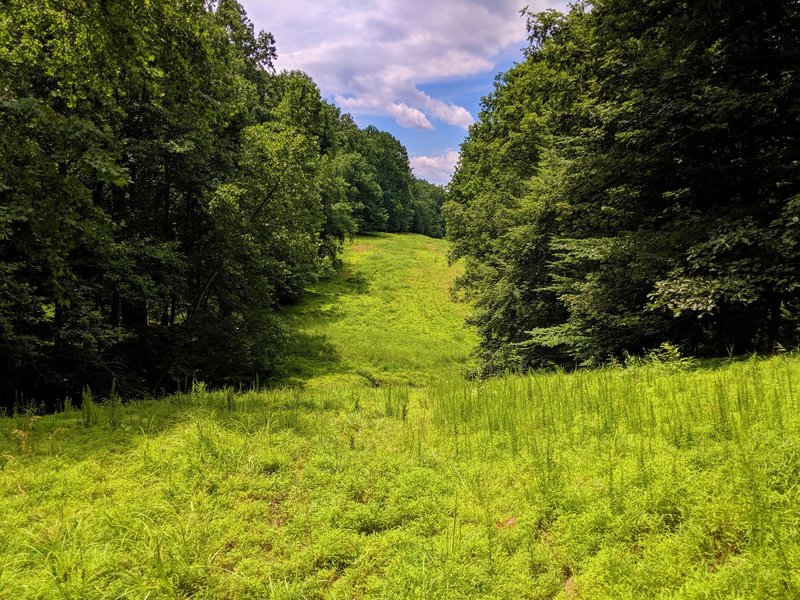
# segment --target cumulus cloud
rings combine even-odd
[[[448,124],[453,125],[460,126],[467,130],[474,121],[472,115],[465,108],[452,104],[448,104],[440,100],[436,99],[416,90],[416,96],[420,105],[430,114],[434,117]]]
[[[393,116],[400,125],[407,128],[424,129],[433,129],[433,125],[422,111],[401,102],[388,102],[383,98],[376,95],[371,96],[353,97],[336,96],[336,101],[339,106],[349,112],[364,114],[387,114]]]
[[[420,89],[420,85],[449,78],[470,76],[490,71],[496,66],[492,60],[507,49],[521,47],[526,35],[523,19],[519,18],[520,0],[376,0],[366,3],[355,0],[293,0],[243,0],[243,4],[258,27],[271,31],[276,36],[279,58],[276,65],[279,69],[300,69],[312,76],[326,96],[333,96],[344,109],[357,114],[391,115],[402,127],[432,129],[436,121],[468,129],[474,118],[465,108],[427,94]],[[566,3],[562,0],[528,2],[533,10]]]
[[[387,112],[392,115],[401,126],[409,128],[424,129],[433,129],[433,125],[422,111],[402,103],[393,102],[387,108]]]
[[[443,154],[438,156],[416,156],[410,158],[410,162],[415,175],[420,178],[436,183],[446,184],[450,180],[454,172],[459,159],[459,152],[450,150]]]

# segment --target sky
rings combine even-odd
[[[323,97],[350,113],[361,127],[372,125],[391,133],[407,147],[414,175],[436,183],[447,184],[458,159],[458,149],[472,123],[477,119],[481,98],[492,91],[495,75],[520,61],[526,41],[525,21],[518,10],[527,3],[523,0],[240,0],[255,27],[274,34],[278,51],[277,70],[301,70],[309,74],[320,87]],[[527,0],[528,7],[535,11],[551,8],[564,10],[567,3],[560,0]]]

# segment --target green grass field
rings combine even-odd
[[[459,374],[471,364],[470,354],[477,341],[475,334],[463,324],[469,309],[468,305],[451,302],[450,289],[459,267],[448,267],[447,242],[418,235],[373,234],[359,237],[347,247],[343,267],[333,280],[321,282],[309,289],[301,303],[287,310],[288,321],[296,331],[293,350],[285,363],[285,382],[303,382],[307,387],[314,388],[348,385],[371,385],[400,384],[418,386],[445,376]]]
[[[345,268],[337,280],[316,286],[314,295],[287,315],[303,329],[285,376],[304,385],[258,392],[209,391],[197,383],[191,393],[123,406],[105,402],[44,416],[22,414],[0,420],[0,598],[709,598],[791,598],[800,596],[800,360],[794,355],[725,363],[702,370],[682,361],[654,361],[640,366],[469,381],[459,375],[475,338],[461,325],[465,307],[448,302],[447,286],[454,272],[446,267],[443,243],[413,236],[361,237],[347,252]]]

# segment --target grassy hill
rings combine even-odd
[[[475,334],[463,324],[470,307],[451,301],[450,289],[459,268],[447,266],[447,242],[418,235],[373,234],[359,237],[346,248],[343,267],[334,279],[321,282],[309,289],[300,304],[287,310],[288,320],[295,330],[294,349],[285,363],[286,381],[300,381],[310,388],[346,385],[379,385],[388,383],[418,385],[449,375],[461,373],[470,363],[470,354],[477,341]]]
[[[303,386],[237,394],[195,386],[191,393],[123,406],[109,401],[45,416],[22,414],[0,420],[0,598],[693,598],[793,598],[800,594],[800,363],[795,355],[728,363],[706,369],[661,355],[641,366],[468,381],[459,376],[474,338],[461,322],[465,307],[448,302],[447,285],[454,272],[446,267],[443,243],[409,235],[362,238],[347,250],[343,272],[286,315],[302,329],[285,375]]]

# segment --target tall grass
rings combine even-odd
[[[448,449],[446,459],[455,468],[492,473],[501,480],[503,466],[516,474],[522,471],[527,505],[516,505],[515,512],[529,514],[542,544],[550,548],[556,535],[564,538],[561,572],[565,573],[563,594],[580,590],[589,597],[643,597],[665,592],[693,597],[695,588],[711,595],[721,593],[751,597],[795,597],[799,596],[800,538],[794,512],[800,481],[800,422],[797,357],[735,363],[715,370],[693,370],[658,363],[626,369],[610,368],[571,374],[557,373],[505,377],[481,383],[446,382],[432,389],[424,401],[439,432],[437,446]],[[621,577],[618,569],[609,569],[603,557],[608,553],[631,569]],[[580,518],[588,514],[595,515],[589,524]]]
[[[727,364],[715,369],[678,368],[655,364],[573,373],[513,375],[482,382],[445,377],[426,389],[398,386],[213,392],[197,381],[191,391],[159,403],[92,402],[90,412],[70,410],[40,418],[23,415],[0,422],[0,583],[1,597],[161,597],[238,598],[337,597],[500,598],[797,597],[800,547],[796,506],[800,505],[800,357],[786,356]]]

